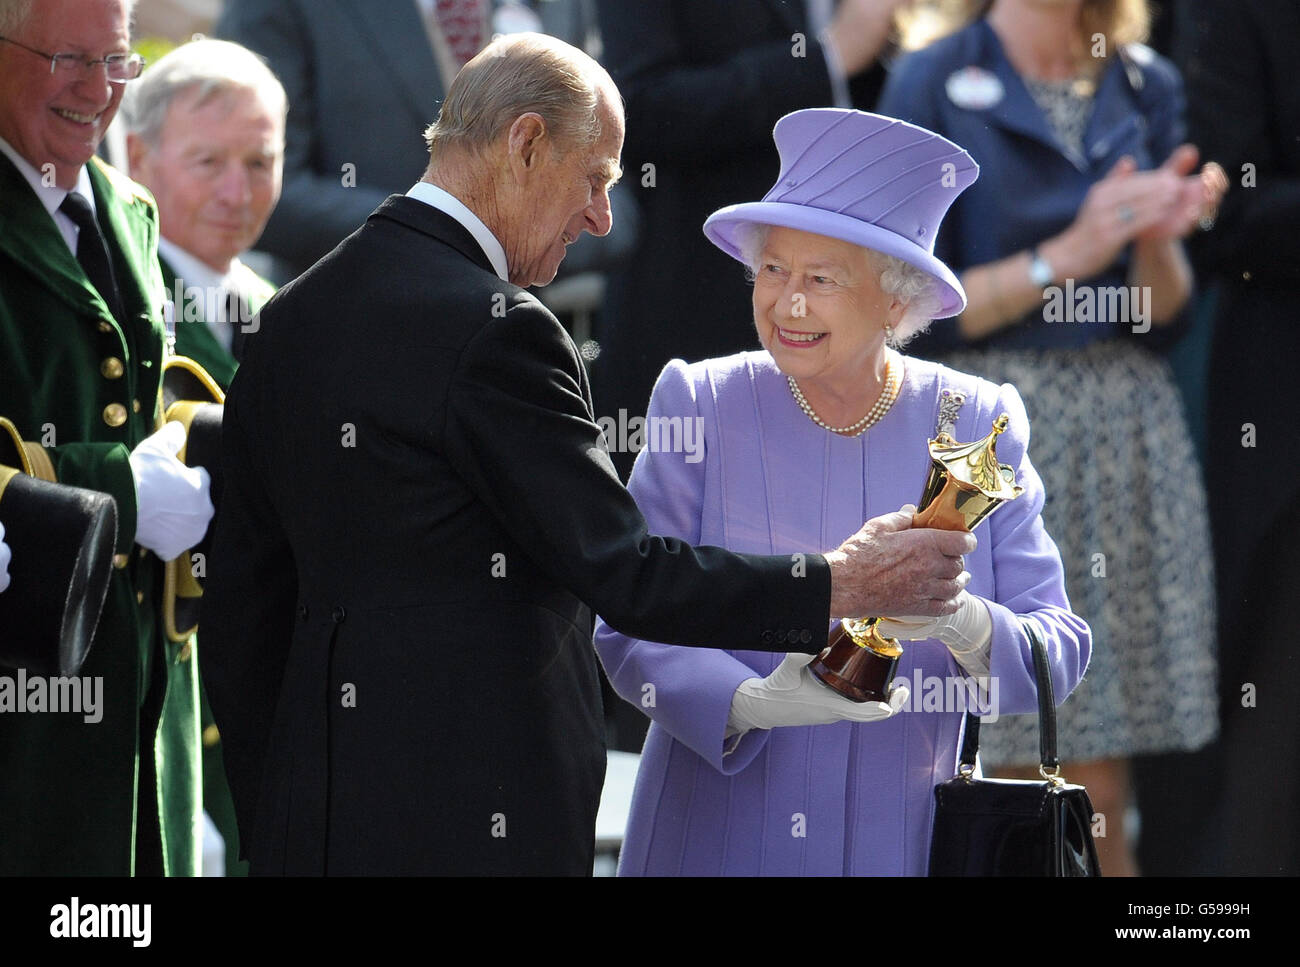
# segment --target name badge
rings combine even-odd
[[[945,88],[948,97],[956,106],[970,110],[985,110],[999,103],[1004,97],[1004,86],[995,74],[976,66],[968,66],[951,74],[946,81]]]

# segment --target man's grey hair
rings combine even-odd
[[[140,137],[151,146],[158,143],[169,107],[177,96],[192,91],[196,92],[194,107],[198,109],[215,97],[234,91],[249,91],[258,96],[262,104],[283,124],[287,111],[287,100],[284,88],[262,58],[241,45],[222,40],[200,39],[179,46],[148,67],[139,79],[128,85],[122,104],[122,115],[127,131]]]
[[[8,37],[17,32],[25,25],[31,13],[35,0],[0,0],[0,36]],[[129,24],[133,15],[137,0],[126,0],[126,11]]]
[[[872,269],[877,275],[882,291],[903,301],[906,307],[899,325],[894,327],[892,345],[898,349],[926,329],[934,317],[941,309],[943,301],[939,282],[931,275],[897,257],[864,247]],[[737,242],[751,281],[755,278],[771,226],[757,223],[744,223],[736,229]]]
[[[562,152],[591,145],[601,137],[602,127],[596,110],[602,96],[609,97],[617,90],[606,70],[579,49],[545,34],[525,33],[499,36],[457,73],[435,122],[426,129],[425,136],[433,159],[448,148],[480,152],[501,136],[520,115],[532,112],[543,118],[552,139]]]

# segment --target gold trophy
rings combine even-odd
[[[928,441],[931,462],[929,473],[911,526],[970,531],[1005,502],[1021,495],[1024,489],[1014,483],[1014,468],[997,462],[996,439],[1007,427],[1010,418],[1004,413],[997,418],[989,435],[973,443],[958,443],[947,431]],[[830,634],[828,645],[809,667],[819,680],[850,700],[888,702],[890,688],[902,649],[897,639],[883,635],[877,626],[884,618],[843,619]]]

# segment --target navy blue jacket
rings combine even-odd
[[[1109,60],[1098,82],[1093,111],[1083,138],[1084,156],[1071,158],[1008,59],[994,31],[982,18],[959,32],[898,60],[891,68],[878,111],[932,129],[966,148],[982,169],[978,181],[959,196],[947,214],[936,242],[935,254],[957,272],[1016,254],[1064,230],[1072,221],[1090,188],[1125,155],[1132,156],[1140,169],[1157,168],[1184,139],[1184,102],[1181,78],[1172,64],[1142,45],[1129,45]],[[981,344],[1003,348],[1071,348],[1132,333],[1129,325],[1046,323],[1037,308],[1017,324],[995,333]],[[998,103],[979,109],[957,105],[945,87],[952,74],[974,65],[1000,80],[1003,93]],[[961,346],[955,320],[938,320],[912,349],[923,356]],[[1076,285],[1126,286],[1130,253],[1126,250],[1103,274]],[[1139,338],[1151,345],[1155,330]]]

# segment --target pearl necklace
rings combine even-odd
[[[788,383],[795,400],[801,409],[815,424],[833,433],[850,436],[860,435],[881,419],[890,409],[897,399],[901,382],[893,353],[887,350],[884,385],[878,398],[865,416],[850,426],[840,428],[828,426],[815,412],[804,396],[793,376],[787,376]]]

